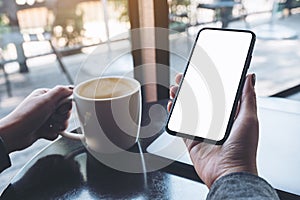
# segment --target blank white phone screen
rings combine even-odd
[[[252,34],[247,32],[229,31],[224,31],[209,29],[205,29],[201,31],[193,51],[188,67],[169,120],[168,127],[171,131],[177,132],[208,139],[218,141],[224,138],[237,91],[251,42],[252,38]]]

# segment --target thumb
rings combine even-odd
[[[252,116],[252,117],[257,115],[256,95],[255,92],[254,87],[256,79],[255,73],[250,75],[247,75],[244,87],[242,93],[240,104],[240,109],[238,114],[237,119],[241,117]]]
[[[46,98],[51,99],[52,102],[56,105],[58,105],[60,101],[66,98],[72,94],[73,90],[71,87],[63,86],[58,86],[54,87],[55,88],[49,90],[45,95]]]

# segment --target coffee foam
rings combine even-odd
[[[103,99],[119,97],[130,93],[134,91],[136,88],[133,83],[126,79],[118,78],[105,78],[101,79],[98,79],[90,81],[80,86],[78,90],[78,94],[86,98],[97,99]]]

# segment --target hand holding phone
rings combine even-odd
[[[238,172],[246,172],[257,175],[256,155],[258,142],[258,124],[256,102],[256,97],[254,88],[255,82],[255,75],[252,74],[247,75],[240,102],[239,110],[234,121],[231,133],[230,135],[223,145],[214,145],[198,141],[186,139],[184,141],[188,150],[196,171],[203,182],[210,188],[214,181],[227,174]],[[176,85],[170,88],[171,90],[170,95],[171,99],[175,97],[175,93],[178,88]],[[176,77],[176,83],[179,84],[183,74],[178,74]],[[172,100],[168,102],[168,111],[172,104]]]
[[[250,62],[255,40],[255,35],[251,31],[227,29],[205,28],[200,31],[197,37],[181,82],[178,90],[167,122],[166,129],[170,134],[196,140],[204,141],[216,144],[223,144],[229,135],[232,126],[238,103],[245,80],[245,78]]]

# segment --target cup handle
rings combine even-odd
[[[66,131],[65,131],[58,133],[64,137],[75,140],[84,140],[84,135],[82,134],[77,134]]]
[[[60,132],[59,134],[64,137],[75,140],[84,140],[84,135],[82,134],[77,134],[66,131],[62,131],[64,132]],[[58,105],[58,107],[67,102],[72,101],[74,102],[74,98],[72,94],[71,96],[61,101]]]

